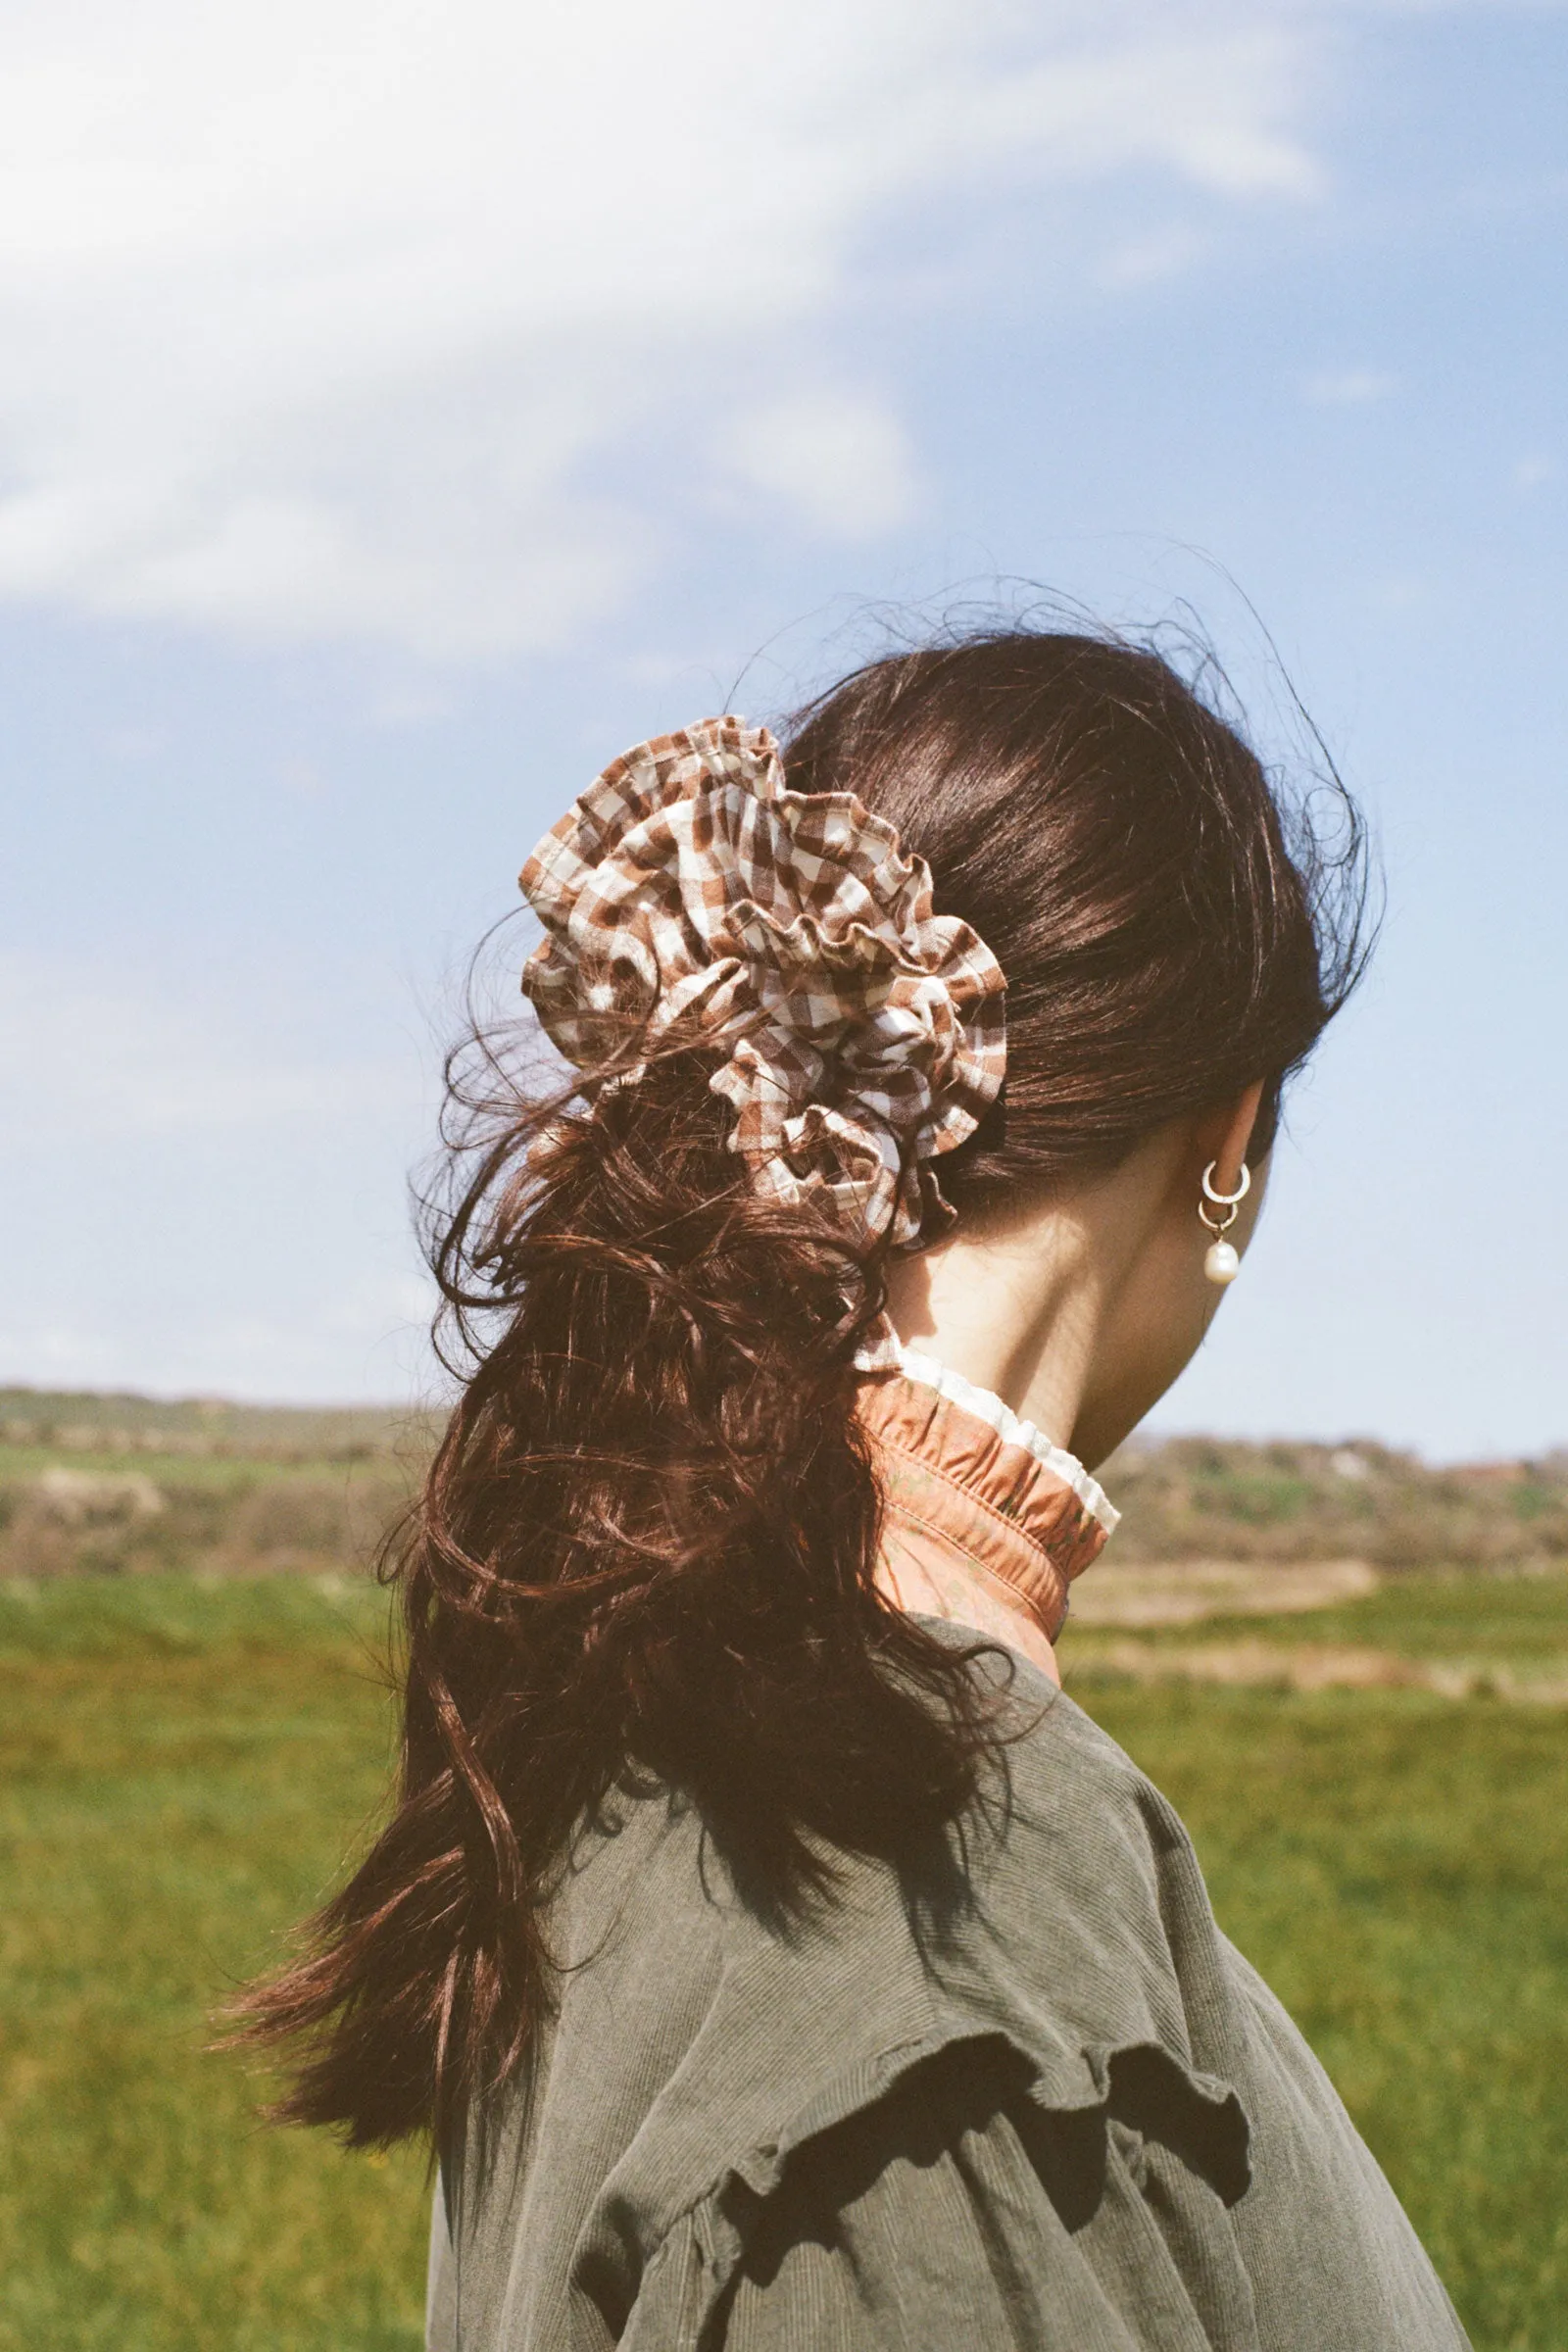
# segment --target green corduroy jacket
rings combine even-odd
[[[793,1929],[748,1904],[692,1808],[669,1794],[615,1796],[579,1836],[553,1905],[560,2000],[523,2079],[469,2119],[462,2143],[445,2151],[433,2224],[428,2340],[435,2352],[1447,2352],[1467,2341],[1427,2255],[1315,2058],[1263,1983],[1216,1928],[1191,1842],[1175,1813],[1120,1749],[1046,1678],[1017,1662],[1010,1700],[1030,1726],[1008,1748],[1005,1778],[913,1875],[852,1862],[831,1904]]]

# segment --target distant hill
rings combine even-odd
[[[257,1407],[207,1397],[165,1402],[134,1395],[0,1389],[0,1577],[186,1566],[221,1572],[336,1568],[368,1563],[386,1525],[412,1494],[440,1431],[438,1413],[386,1407]],[[1124,1562],[1234,1561],[1266,1564],[1362,1560],[1380,1569],[1525,1567],[1568,1562],[1568,1449],[1536,1459],[1438,1468],[1370,1442],[1251,1444],[1199,1438],[1134,1439],[1101,1471],[1102,1481],[1124,1516],[1113,1555]]]
[[[250,1406],[216,1398],[157,1400],[127,1393],[55,1392],[15,1387],[0,1390],[0,1576],[36,1577],[74,1572],[128,1573],[152,1569],[196,1569],[219,1573],[363,1568],[374,1558],[381,1536],[414,1492],[439,1434],[439,1415],[378,1406],[324,1408]]]
[[[410,1440],[432,1444],[438,1423],[429,1414],[384,1406],[310,1407],[246,1405],[211,1396],[163,1401],[131,1393],[65,1392],[0,1387],[0,1447],[75,1453],[172,1454],[200,1457],[244,1456],[271,1461],[343,1460],[396,1451]]]
[[[1299,1443],[1255,1444],[1183,1437],[1159,1442],[1135,1439],[1103,1467],[1101,1480],[1125,1516],[1115,1548],[1124,1559],[1171,1560],[1205,1558],[1278,1563],[1356,1557],[1384,1569],[1544,1565],[1568,1559],[1568,1448],[1538,1459],[1433,1468],[1411,1455],[1364,1440],[1334,1446]]]

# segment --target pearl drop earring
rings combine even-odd
[[[1215,1190],[1212,1181],[1218,1162],[1210,1161],[1201,1178],[1202,1198],[1198,1212],[1200,1221],[1213,1237],[1203,1260],[1203,1271],[1209,1281],[1222,1289],[1234,1280],[1240,1269],[1240,1256],[1233,1245],[1223,1237],[1234,1223],[1250,1187],[1250,1168],[1242,1163],[1240,1185],[1234,1193],[1226,1194]],[[1223,1215],[1216,1217],[1210,1213],[1210,1204],[1223,1210]]]

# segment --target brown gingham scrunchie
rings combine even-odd
[[[932,877],[924,860],[902,852],[895,830],[848,794],[804,795],[788,790],[773,738],[728,714],[638,746],[613,761],[534,850],[519,883],[547,931],[521,981],[556,1048],[585,1069],[680,1022],[730,1052],[710,1084],[737,1112],[731,1147],[743,1153],[759,1184],[790,1201],[828,1192],[843,1226],[862,1248],[885,1235],[909,1247],[952,1220],[928,1162],[967,1139],[1001,1088],[1005,1067],[1004,977],[994,956],[964,921],[932,913]]]

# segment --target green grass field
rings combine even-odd
[[[4,2352],[386,2352],[417,2345],[427,2188],[418,2152],[379,2164],[254,2123],[255,2085],[231,2057],[205,2054],[208,2013],[330,1882],[374,1816],[389,1749],[390,1714],[377,1655],[384,1600],[359,1580],[142,1578],[0,1584],[0,2345]],[[1195,1833],[1222,1922],[1280,1990],[1312,2038],[1425,2235],[1482,2352],[1559,2352],[1568,2339],[1568,1711],[1406,1690],[1283,1691],[1149,1686],[1095,1670],[1092,1637],[1066,1652],[1075,1692],[1171,1793]],[[1404,1580],[1328,1615],[1268,1625],[1269,1640],[1313,1639],[1549,1664],[1568,1656],[1568,1576]],[[1198,1629],[1217,1640],[1259,1629],[1234,1622]]]

